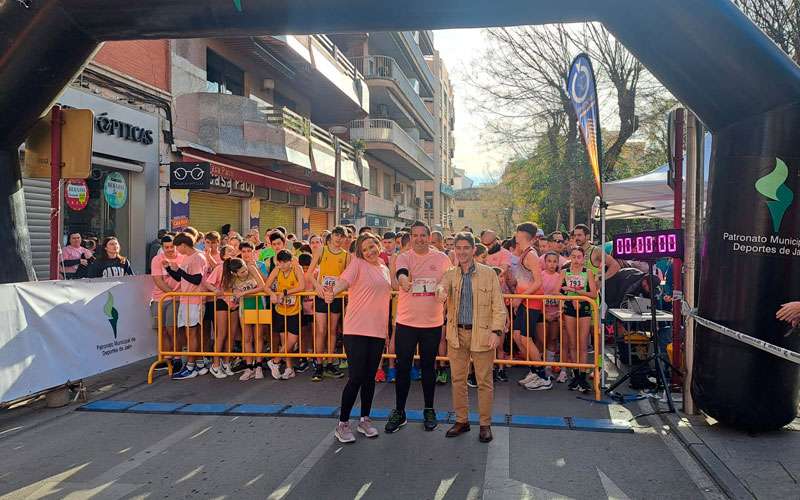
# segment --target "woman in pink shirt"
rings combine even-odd
[[[356,256],[340,276],[333,288],[325,289],[324,298],[327,303],[331,303],[336,295],[349,288],[348,306],[344,318],[343,333],[348,362],[349,378],[342,395],[340,418],[334,435],[340,442],[347,443],[356,441],[349,423],[351,411],[360,390],[361,397],[361,417],[356,430],[371,439],[379,436],[369,417],[375,388],[375,377],[384,349],[388,333],[389,306],[392,288],[389,270],[380,258],[381,240],[371,233],[363,233],[356,241]]]

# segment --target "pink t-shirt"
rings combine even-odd
[[[199,274],[204,275],[207,267],[207,262],[204,253],[198,251],[188,256],[185,256],[180,266],[187,274],[194,275]],[[198,292],[202,291],[202,281],[199,285],[195,285],[184,279],[179,282],[181,292]],[[204,302],[204,297],[198,296],[181,297],[181,303],[186,304],[200,304]]]
[[[388,331],[389,308],[391,297],[391,282],[388,268],[381,262],[376,266],[360,258],[354,258],[339,278],[349,284],[348,305],[344,318],[343,335],[359,335],[386,339]]]
[[[397,310],[397,323],[412,327],[425,328],[441,326],[444,322],[444,312],[443,304],[439,302],[435,295],[436,288],[443,275],[452,265],[448,256],[438,251],[428,251],[425,255],[420,255],[411,250],[399,255],[396,261],[396,270],[404,269],[408,270],[412,286],[410,293],[400,289]]]
[[[540,292],[544,295],[562,295],[561,290],[562,279],[560,271],[552,274],[545,271],[542,271],[541,275],[543,284]],[[545,299],[545,311],[547,319],[553,319],[557,318],[560,308],[560,302],[554,299]]]
[[[502,247],[499,251],[492,254],[487,254],[486,260],[486,264],[493,267],[501,267],[505,266],[506,270],[511,264],[511,257],[512,255],[510,251]]]
[[[89,259],[93,255],[92,251],[81,246],[76,248],[71,245],[68,245],[62,249],[62,258],[64,261],[82,259]],[[78,270],[78,265],[74,265],[72,266],[66,266],[63,271],[66,273],[74,273]]]
[[[163,253],[159,253],[151,259],[151,276],[161,276],[169,288],[173,291],[177,291],[179,288],[179,283],[171,277],[163,266],[163,262],[168,260]],[[154,285],[152,295],[152,301],[159,301],[165,292],[162,291],[158,286]],[[176,262],[180,266],[183,260],[183,255],[178,253],[172,261]]]

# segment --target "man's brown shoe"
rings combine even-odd
[[[446,433],[446,437],[450,438],[451,437],[455,437],[470,431],[470,427],[469,423],[456,422]]]
[[[483,443],[489,443],[493,438],[490,426],[480,426],[479,437],[479,441]]]

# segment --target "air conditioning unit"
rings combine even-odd
[[[404,194],[404,185],[401,183],[394,183],[393,186],[393,194],[396,195],[400,195]]]

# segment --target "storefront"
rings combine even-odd
[[[258,228],[262,234],[268,228],[283,226],[290,232],[297,232],[297,211],[305,202],[306,196],[310,191],[310,185],[256,171],[254,168],[229,159],[205,153],[186,147],[182,152],[183,159],[190,161],[208,161],[211,165],[212,185],[209,190],[192,191],[188,194],[187,207],[182,204],[179,196],[172,196],[171,211],[173,222],[178,223],[183,221],[203,232],[214,230],[219,232],[222,226],[229,224],[231,229],[245,235],[250,228]]]
[[[120,241],[122,253],[128,257],[135,273],[143,273],[146,265],[146,246],[157,234],[159,217],[158,210],[151,207],[159,207],[158,187],[160,126],[158,116],[127,107],[69,86],[57,101],[62,106],[93,110],[94,116],[92,165],[88,179],[64,179],[61,212],[62,216],[59,243],[65,246],[69,233],[79,232],[85,238],[95,238],[100,241],[107,236],[116,236]],[[49,257],[51,236],[49,231],[50,211],[50,192],[49,179],[25,179],[23,181],[34,265],[37,277],[43,280],[49,278]]]
[[[321,210],[310,209],[309,212],[309,228],[310,234],[315,234],[319,235],[326,230],[331,228],[331,224],[329,224],[329,212]]]

